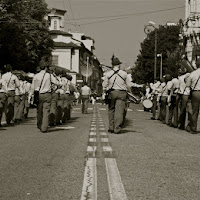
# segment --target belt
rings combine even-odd
[[[115,89],[111,89],[111,91],[127,91],[125,90]]]
[[[38,93],[41,94],[51,94],[51,92],[47,92],[45,93]]]

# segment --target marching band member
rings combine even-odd
[[[167,124],[168,125],[172,127],[175,127],[175,129],[178,125],[178,114],[177,93],[179,89],[179,80],[177,78],[173,78],[170,82],[169,80],[167,84],[168,92],[168,97],[167,101],[169,110],[169,116]],[[172,121],[173,118],[173,123]]]
[[[24,84],[25,89],[25,93],[24,97],[25,96],[24,108],[23,115],[24,113],[24,118],[27,119],[29,111],[30,105],[28,102],[28,98],[30,91],[31,87],[31,83],[28,81],[28,77],[27,80],[24,81],[25,86]]]
[[[32,94],[33,94],[35,89],[37,89],[39,92],[39,103],[37,109],[37,127],[44,133],[46,133],[48,128],[49,122],[49,117],[51,101],[51,83],[54,83],[55,85],[59,85],[58,81],[46,70],[48,70],[48,66],[46,63],[42,62],[41,63],[40,62],[41,66],[40,68],[42,70],[34,76],[33,79],[31,87],[31,91],[29,95],[29,104]]]
[[[151,109],[152,115],[151,119],[154,120],[156,119],[156,112],[157,104],[158,94],[160,90],[160,88],[161,82],[156,80],[154,84],[152,86],[152,97],[153,95],[152,101],[153,105]]]
[[[6,73],[2,75],[2,79],[5,81],[7,89],[7,100],[5,108],[6,120],[7,124],[9,125],[13,119],[14,115],[14,111],[15,95],[15,91],[20,85],[19,78],[18,80],[17,76],[12,73],[12,66],[9,64],[7,64],[6,67]]]
[[[186,84],[186,86],[191,88],[191,95],[192,113],[191,121],[190,125],[187,126],[187,131],[191,132],[192,134],[196,134],[197,132],[197,124],[199,112],[200,100],[200,59],[198,59],[196,63],[196,65],[197,69],[191,73],[187,79]]]
[[[70,107],[70,84],[69,75],[65,73],[63,77],[62,78],[62,79],[64,83],[64,92],[65,90],[64,99],[64,106],[62,119],[62,123],[67,123],[65,122],[69,119]]]
[[[6,85],[7,87],[5,80],[2,79],[2,70],[0,70],[1,74],[0,75],[0,127],[2,126],[1,121],[4,110],[6,103],[6,95],[7,89]]]
[[[60,85],[62,86],[60,87],[58,87],[55,92],[56,93],[58,94],[57,112],[56,115],[56,124],[58,125],[62,124],[62,119],[64,106],[65,92],[65,82],[62,76],[63,76],[64,73],[63,71],[63,74],[58,74],[60,73],[56,71],[57,77],[58,80]]]
[[[187,74],[184,74],[180,76],[179,75],[179,79],[180,87],[178,93],[180,97],[180,110],[178,122],[178,128],[182,130],[186,129],[185,128],[186,112],[187,105],[189,100],[190,91],[190,87],[187,87],[185,83],[186,82],[188,77],[189,77],[190,73],[185,73]],[[188,110],[188,120],[190,123],[191,119],[191,111]]]
[[[49,122],[50,126],[55,126],[56,124],[56,119],[57,107],[58,97],[59,99],[59,94],[60,93],[56,92],[58,87],[60,86],[59,84],[59,86],[55,84],[51,83],[52,95],[51,102],[50,113],[49,118]],[[57,77],[58,72],[59,74],[58,70],[54,69],[51,69],[51,79],[54,78],[60,83],[59,79]]]

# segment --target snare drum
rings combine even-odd
[[[145,108],[150,109],[153,105],[152,101],[149,99],[145,99],[142,103]]]

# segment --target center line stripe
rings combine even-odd
[[[105,158],[105,161],[107,174],[109,189],[110,196],[110,200],[128,200],[127,196],[126,196],[125,192],[121,179],[117,165],[116,160],[115,158]]]
[[[88,158],[85,168],[84,179],[82,191],[81,200],[97,200],[97,175],[96,162],[96,158]]]

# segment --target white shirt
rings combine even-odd
[[[5,80],[1,79],[0,80],[0,93],[6,93],[7,91],[6,83]]]
[[[125,90],[125,91],[129,88],[131,87],[131,82],[129,78],[127,78],[127,73],[125,71],[121,70],[118,71],[118,73],[113,75],[114,71],[117,71],[116,69],[108,71],[105,75],[105,78],[103,82],[103,89],[104,91],[108,89]]]
[[[10,72],[8,72],[2,75],[2,79],[4,80],[7,88],[7,91],[16,91],[14,90],[20,86],[20,84],[19,79],[18,79],[16,75],[15,75]]]
[[[81,90],[81,95],[91,95],[91,89],[86,85],[82,87]]]
[[[199,79],[200,75],[200,68],[198,68],[198,69],[192,72],[191,73],[187,80],[186,81],[186,86],[190,87],[192,90],[199,90],[200,92],[200,77]]]
[[[49,73],[44,70],[42,70],[34,76],[32,81],[31,90],[31,95],[33,94],[34,90],[40,91],[38,92],[41,94],[42,94],[46,93],[51,92],[51,86],[52,86],[51,84],[53,83],[57,85],[59,85],[59,83],[55,78],[54,76],[50,76],[50,73]]]
[[[188,74],[185,74],[179,77],[180,88],[179,89],[178,93],[180,94],[189,95],[190,93],[190,87],[187,87],[185,82],[189,76],[190,74],[191,73],[186,73]]]

